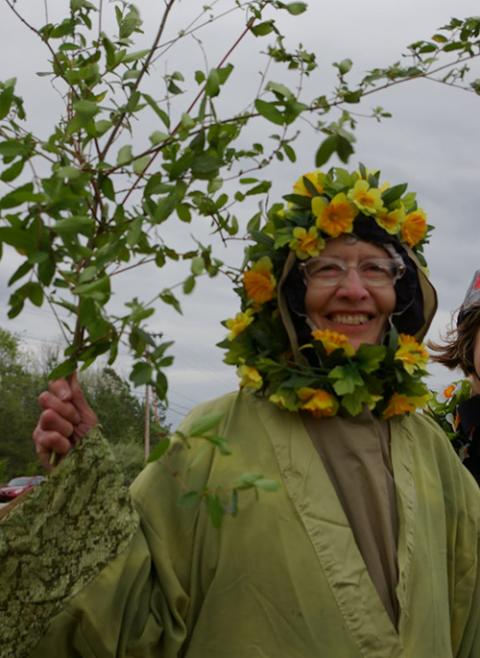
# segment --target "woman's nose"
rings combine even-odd
[[[337,288],[336,295],[340,297],[354,299],[364,299],[368,297],[369,293],[357,271],[354,267],[349,267],[343,278]]]

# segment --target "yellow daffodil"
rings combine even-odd
[[[319,235],[316,227],[312,226],[308,230],[302,227],[297,227],[293,229],[293,238],[289,244],[290,248],[294,251],[298,259],[303,260],[317,256],[324,247],[325,243],[324,239]]]
[[[379,212],[376,217],[377,224],[379,225],[390,234],[395,235],[400,231],[405,219],[405,212],[403,207],[391,211],[385,210]]]
[[[235,318],[226,320],[226,326],[230,331],[228,336],[229,340],[233,340],[245,330],[252,322],[254,318],[254,313],[253,309],[248,309],[244,312],[236,314]]]
[[[313,171],[305,174],[300,177],[295,183],[293,187],[294,193],[303,196],[312,197],[312,193],[307,189],[303,180],[304,177],[310,181],[320,195],[324,191],[323,182],[325,178],[325,174],[318,171]]]
[[[419,408],[423,408],[427,403],[431,396],[429,393],[422,396],[407,396],[403,394],[394,393],[391,398],[383,414],[383,419],[388,419],[394,416],[412,412]]]
[[[303,387],[298,390],[297,395],[302,402],[301,409],[308,411],[316,417],[330,417],[335,416],[339,406],[337,401],[333,395],[322,389],[315,389],[308,387]]]
[[[272,273],[272,263],[269,257],[262,257],[253,265],[251,269],[244,272],[243,277],[244,287],[248,298],[252,301],[258,304],[262,304],[274,298],[276,281]]]
[[[261,388],[263,383],[263,380],[261,375],[256,368],[250,366],[244,365],[240,365],[237,370],[237,374],[240,379],[240,388],[248,388],[253,390],[257,390]]]
[[[316,226],[322,231],[333,237],[337,237],[344,233],[350,233],[353,228],[353,222],[358,212],[356,208],[350,203],[344,193],[338,194],[329,202],[322,197],[314,197],[312,200],[312,211],[316,219]]]
[[[401,229],[403,240],[411,247],[413,247],[423,239],[427,230],[427,221],[425,212],[421,209],[417,209],[407,215]]]
[[[355,350],[353,346],[349,341],[346,335],[333,331],[327,329],[323,330],[316,329],[312,333],[313,338],[321,342],[328,354],[341,347],[347,356],[353,356]]]
[[[420,370],[426,367],[428,360],[428,353],[423,344],[418,343],[413,336],[406,334],[400,334],[398,343],[399,345],[395,353],[395,360],[401,361],[405,370],[410,374],[413,374],[416,370]]]
[[[348,197],[363,214],[368,215],[374,215],[383,209],[383,204],[380,190],[376,188],[371,188],[366,180],[360,179],[362,180],[357,180],[354,186],[348,193]]]

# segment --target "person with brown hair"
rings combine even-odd
[[[452,442],[464,464],[480,485],[480,270],[476,270],[458,314],[456,324],[448,333],[443,343],[430,342],[429,347],[433,352],[432,359],[450,369],[460,368],[469,382],[460,382],[445,389],[447,399],[444,403],[436,401],[432,404],[432,415],[443,427],[450,422],[453,430]]]

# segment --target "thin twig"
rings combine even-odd
[[[68,338],[63,326],[63,324],[58,314],[54,305],[54,303],[51,298],[50,295],[46,295],[47,303],[48,303],[62,334],[65,341],[68,345]]]
[[[102,30],[103,7],[103,0],[100,0],[99,5],[98,24],[98,39],[100,42],[100,38]]]

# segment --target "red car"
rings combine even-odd
[[[22,476],[11,479],[7,484],[0,487],[0,502],[5,502],[9,501],[43,481],[45,477],[41,475],[36,475],[34,476]]]

